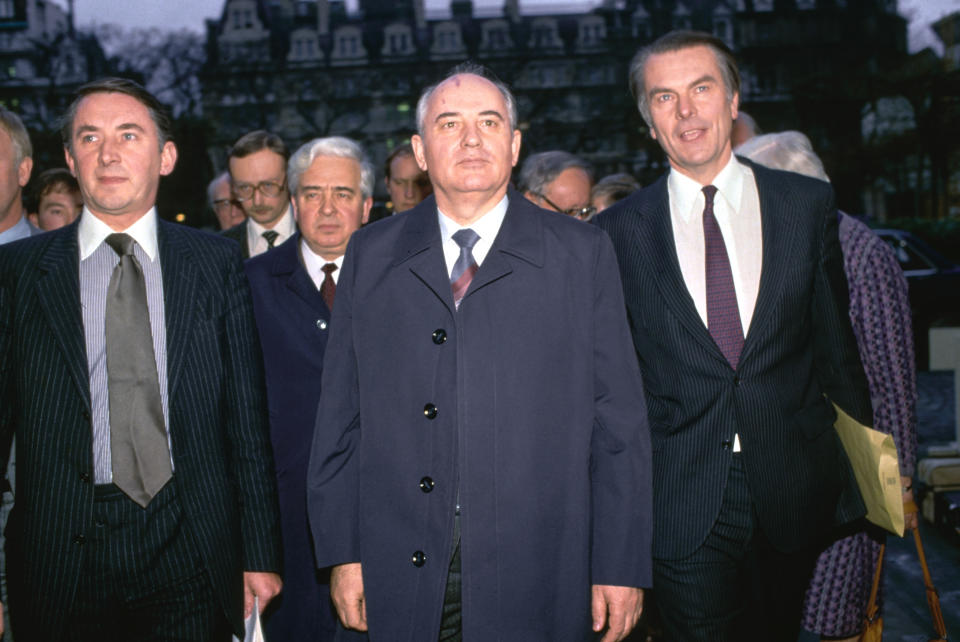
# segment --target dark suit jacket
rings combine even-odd
[[[610,234],[616,248],[634,340],[643,376],[652,433],[654,469],[654,557],[677,559],[692,553],[705,539],[719,512],[731,458],[734,433],[739,433],[749,486],[761,528],[776,547],[788,552],[813,543],[837,521],[851,520],[865,512],[847,459],[832,425],[835,414],[825,394],[865,424],[871,421],[870,398],[848,316],[848,294],[838,239],[836,214],[831,187],[820,181],[751,164],[757,183],[761,208],[763,261],[758,298],[737,370],[732,369],[710,336],[689,295],[679,267],[671,224],[666,176],[598,216],[596,223]]]
[[[267,431],[261,359],[247,283],[236,246],[218,237],[160,221],[158,235],[163,279],[166,323],[170,431],[177,489],[190,535],[195,542],[217,596],[235,629],[242,625],[242,571],[280,571],[279,535],[275,485]],[[94,499],[90,397],[79,289],[78,223],[0,248],[0,435],[17,434],[17,498],[7,529],[8,574],[15,626],[33,627],[37,639],[57,639],[75,595],[83,554],[83,540],[94,527],[92,516]]]
[[[249,244],[247,234],[248,219],[244,219],[241,223],[220,232],[220,235],[231,239],[239,243],[241,248],[241,253],[244,260],[250,258]]]
[[[329,599],[329,585],[317,574],[307,520],[306,501],[307,467],[319,400],[323,360],[329,329],[330,311],[299,258],[300,235],[296,234],[275,249],[246,261],[244,266],[250,281],[256,319],[264,355],[271,436],[279,492],[284,558],[284,589],[267,615],[265,637],[269,640],[309,640],[319,642],[332,638],[336,621]]]
[[[479,640],[590,640],[590,584],[650,586],[649,440],[639,371],[632,352],[615,260],[607,235],[571,218],[541,210],[514,191],[500,231],[458,310],[454,307],[433,196],[402,216],[382,220],[355,233],[348,247],[337,292],[308,481],[309,511],[319,566],[362,562],[371,639],[436,640],[447,571],[453,548],[453,522],[457,495],[462,506],[463,638]],[[411,563],[417,550],[426,556],[421,567]]]

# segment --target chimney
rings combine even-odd
[[[453,19],[464,18],[470,19],[473,14],[473,4],[472,0],[451,0],[450,6]]]
[[[519,22],[520,18],[519,0],[506,0],[504,6],[504,14],[507,19],[514,23]]]
[[[329,0],[317,0],[317,27],[318,33],[322,36],[329,34],[330,28],[330,11]]]

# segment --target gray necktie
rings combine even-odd
[[[145,282],[139,263],[133,254],[134,240],[128,234],[116,233],[108,236],[105,241],[121,258],[114,269],[108,288],[105,316],[105,329],[113,483],[144,508],[170,478],[172,473],[169,449],[164,422],[157,369],[153,346]]]
[[[458,307],[466,292],[478,267],[472,254],[472,248],[480,238],[476,232],[468,227],[455,233],[451,236],[460,248],[460,253],[453,267],[450,278],[455,306]]]

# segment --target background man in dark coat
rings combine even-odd
[[[284,559],[284,589],[266,616],[264,637],[272,642],[332,641],[337,622],[330,603],[327,572],[318,575],[307,521],[306,488],[307,467],[319,400],[323,360],[329,329],[330,313],[340,266],[350,236],[367,220],[371,207],[375,170],[358,144],[341,136],[311,140],[294,153],[289,162],[287,172],[299,233],[272,251],[250,259],[244,265],[251,284],[256,319],[264,355],[271,436],[280,502]]]
[[[739,101],[739,76],[731,53],[722,42],[706,34],[674,31],[642,50],[631,65],[631,84],[641,112],[671,163],[670,174],[599,215],[596,224],[609,232],[617,252],[650,415],[654,460],[654,585],[668,640],[796,640],[802,596],[816,555],[816,546],[835,523],[854,519],[865,512],[848,461],[832,426],[835,416],[830,399],[867,425],[871,419],[870,399],[847,313],[847,288],[839,245],[832,191],[824,183],[738,161],[731,153],[730,132]]]
[[[0,248],[0,436],[17,435],[17,495],[6,533],[13,632],[18,640],[228,640],[257,596],[263,608],[280,589],[278,515],[266,420],[261,360],[248,288],[236,243],[159,220],[154,205],[160,177],[172,172],[177,156],[169,119],[155,98],[130,80],[107,79],[82,87],[64,119],[63,134],[67,164],[79,182],[86,206],[79,220],[69,226]],[[124,461],[118,437],[123,415],[134,430],[148,423],[159,431],[160,456]],[[127,294],[138,281],[143,324],[114,325],[117,291]],[[144,467],[166,462],[161,487],[134,493],[128,483],[131,465],[146,488]],[[116,357],[115,341],[136,345],[146,352]],[[147,324],[146,347],[122,335]],[[121,374],[146,363],[132,386]],[[109,394],[123,381],[130,397]],[[111,244],[122,240],[122,255]]]
[[[457,73],[423,93],[417,109],[419,134],[412,139],[418,163],[430,176],[436,194],[405,214],[355,232],[345,257],[324,368],[323,388],[308,477],[309,511],[319,566],[332,566],[331,595],[345,626],[368,631],[372,640],[587,640],[604,628],[607,642],[624,637],[640,614],[643,586],[649,586],[649,446],[641,381],[629,338],[615,259],[607,237],[595,228],[534,206],[507,185],[521,146],[514,99],[506,87],[478,75],[480,70]]]

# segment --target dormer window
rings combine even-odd
[[[412,34],[409,26],[404,24],[391,24],[384,29],[384,44],[380,54],[387,56],[404,56],[414,54],[414,48]]]
[[[366,57],[366,52],[362,43],[362,35],[360,29],[354,26],[343,26],[336,30],[334,37],[334,48],[332,58],[342,60],[346,59],[353,60]]]
[[[442,54],[456,54],[462,52],[463,46],[459,24],[450,22],[437,25],[433,34],[433,43],[431,49],[431,53]]]
[[[606,37],[606,24],[602,17],[598,16],[586,16],[579,21],[578,38],[578,46],[583,47],[594,47],[602,44]]]
[[[773,0],[754,0],[753,5],[755,11],[773,11]]]
[[[291,33],[291,48],[288,56],[288,60],[293,61],[304,61],[315,60],[320,57],[319,43],[315,32],[308,29],[302,29]]]
[[[562,43],[558,37],[556,21],[551,18],[538,18],[532,22],[530,39],[528,45],[532,49],[546,49],[562,47]]]
[[[682,3],[677,3],[676,9],[673,13],[672,20],[673,28],[687,30],[691,29],[690,12]]]
[[[489,52],[498,51],[506,51],[513,48],[513,43],[510,37],[509,26],[507,22],[503,20],[493,20],[484,23],[482,27],[480,47],[479,45],[480,50]]]

